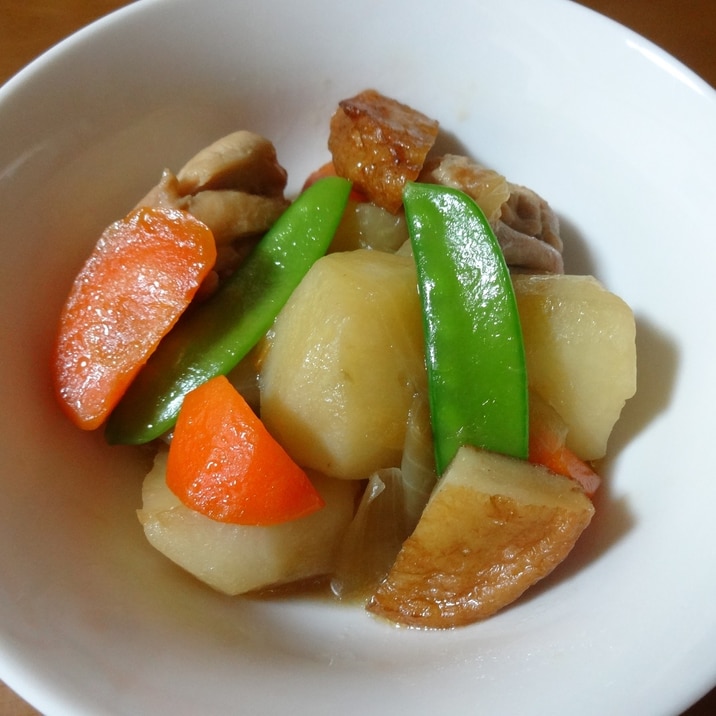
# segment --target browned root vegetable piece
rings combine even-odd
[[[331,120],[328,144],[337,173],[349,179],[374,203],[394,213],[402,206],[402,191],[406,181],[413,181],[418,177],[426,157],[437,137],[438,123],[408,106],[386,97],[374,90],[366,90],[352,98],[341,101]]]
[[[464,446],[440,480],[414,532],[403,545],[391,570],[367,605],[369,611],[402,625],[433,628],[447,628],[468,624],[491,615],[515,600],[529,587],[552,571],[567,555],[593,516],[594,506],[577,484],[538,465]]]

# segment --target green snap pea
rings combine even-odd
[[[430,405],[438,473],[442,474],[460,446],[469,445],[524,459],[528,456],[528,400],[525,355],[520,321],[510,275],[501,250],[488,221],[475,202],[463,192],[438,185],[410,183],[404,189],[404,206],[418,274],[419,290],[422,302]]]
[[[268,330],[276,316],[313,263],[326,252],[343,214],[351,188],[350,181],[337,177],[327,177],[316,182],[301,194],[281,216],[237,270],[212,297],[190,309],[164,339],[136,377],[107,421],[105,435],[111,444],[141,444],[153,440],[172,428],[185,395],[212,377],[230,372]]]

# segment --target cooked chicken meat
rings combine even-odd
[[[282,199],[226,189],[227,190],[204,190],[195,195],[182,198],[179,205],[187,210],[197,218],[211,228],[217,244],[225,244],[237,239],[241,239],[265,233],[283,212],[288,203]]]
[[[496,171],[487,168],[465,156],[450,154],[428,159],[419,177],[419,181],[438,184],[461,190],[470,196],[480,207],[491,224],[500,218],[502,207],[509,198],[510,192],[508,183],[504,177]]]
[[[509,183],[510,197],[502,207],[501,216],[493,225],[509,267],[531,272],[564,273],[564,267],[562,255],[563,244],[559,231],[559,219],[548,203],[533,191],[525,187]]]
[[[557,215],[539,195],[527,188],[507,182],[503,176],[493,170],[486,168],[468,157],[448,154],[427,161],[419,180],[439,184],[462,190],[476,201],[490,222],[501,246],[507,263],[511,268],[534,272],[563,273],[562,246]]]
[[[225,136],[199,152],[186,163],[177,174],[165,169],[158,184],[140,201],[138,205],[172,207],[188,211],[211,229],[217,244],[218,253],[215,272],[219,277],[231,273],[246,254],[252,244],[245,241],[263,235],[290,204],[284,195],[287,178],[286,170],[278,163],[274,145],[265,138],[247,131],[240,131]]]
[[[222,138],[200,151],[184,165],[177,175],[180,195],[196,194],[201,191],[231,189],[262,196],[282,198],[287,180],[287,172],[278,162],[275,147],[269,140],[257,134],[247,131],[238,131]]]

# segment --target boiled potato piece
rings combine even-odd
[[[326,255],[313,266],[277,318],[268,339],[260,376],[262,421],[297,463],[330,476],[361,480],[380,469],[400,466],[408,415],[415,393],[426,388],[422,326],[414,263],[411,258],[367,249]]]
[[[312,481],[326,502],[325,508],[301,519],[268,527],[242,526],[215,521],[183,505],[165,483],[167,451],[161,450],[143,484],[143,507],[137,512],[146,536],[153,546],[171,560],[216,590],[234,595],[328,574],[333,568],[338,545],[353,516],[356,490],[353,483],[331,479],[311,473]]]
[[[348,251],[365,248],[391,252],[395,252],[402,247],[409,238],[406,220],[404,214],[393,214],[382,208],[371,203],[350,200],[329,248],[329,252]]]
[[[523,331],[530,387],[555,409],[569,427],[566,445],[583,460],[594,460],[605,456],[608,438],[626,402],[636,391],[636,364],[635,323],[632,311],[622,299],[606,290],[594,277],[569,275],[514,275],[513,280]]]
[[[405,542],[392,568],[367,605],[369,611],[400,624],[421,627],[444,628],[464,625],[489,616],[515,600],[529,587],[552,571],[567,555],[591,520],[594,510],[591,502],[575,482],[531,463],[463,446],[440,480],[414,532]]]

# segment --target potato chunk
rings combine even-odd
[[[426,157],[437,137],[438,123],[406,105],[384,96],[373,90],[367,90],[354,97],[341,101],[331,120],[328,144],[337,173],[351,180],[371,201],[393,213],[397,212],[402,204],[402,189],[406,182],[415,180],[419,175]]]
[[[409,240],[407,225],[403,214],[393,214],[374,204],[362,201],[358,202],[350,200],[330,246],[328,252],[349,251],[364,248],[396,253]]]
[[[514,275],[513,280],[523,331],[530,387],[555,409],[568,426],[566,445],[583,460],[594,460],[605,456],[608,438],[627,400],[636,391],[636,370],[635,323],[632,311],[622,299],[606,290],[594,277],[567,275]]]
[[[185,506],[168,487],[165,480],[167,451],[158,452],[153,468],[145,478],[142,491],[143,507],[137,513],[148,541],[161,553],[206,584],[223,593],[234,595],[328,574],[333,568],[339,542],[353,517],[356,490],[353,483],[331,479],[311,473],[311,478],[326,503],[324,508],[304,518],[268,527],[243,526],[215,521]]]
[[[408,416],[415,392],[426,389],[422,326],[414,263],[411,257],[367,250],[326,255],[314,265],[279,314],[270,333],[260,375],[261,417],[267,427],[297,463],[334,477],[361,479],[382,468],[400,466]]]
[[[527,462],[463,446],[440,480],[414,532],[403,545],[394,565],[369,602],[368,610],[400,624],[423,627],[444,628],[459,626],[490,616],[519,597],[524,591],[551,572],[567,555],[591,520],[594,510],[591,502],[574,481]]]

